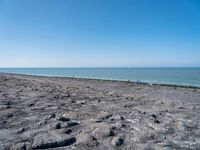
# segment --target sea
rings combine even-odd
[[[30,75],[51,76],[62,77],[66,77],[87,78],[97,79],[116,80],[124,81],[141,82],[147,83],[154,84],[152,83],[159,84],[180,85],[185,86],[189,86],[200,87],[200,68],[0,68],[0,72],[5,73],[23,74]]]

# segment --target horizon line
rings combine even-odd
[[[172,66],[174,67],[170,66],[166,66],[168,67],[164,66],[159,66],[161,67],[155,66],[151,66],[149,67],[149,66],[133,67],[124,67],[126,66],[122,67],[118,66],[120,67],[89,67],[91,66],[87,67],[80,67],[74,66],[76,67],[69,66],[67,67],[0,67],[0,69],[51,69],[49,68],[55,69],[70,68],[68,69],[77,68],[77,69],[81,68],[79,69],[84,68],[82,69],[87,68],[92,68],[90,69],[94,68],[200,68],[200,66]]]

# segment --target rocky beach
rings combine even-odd
[[[44,149],[91,150],[95,149],[100,150],[152,150],[193,149],[195,150],[200,149],[200,88],[190,88],[174,86],[153,85],[145,84],[138,84],[130,82],[71,78],[34,76],[26,75],[5,74],[1,73],[0,76],[0,150],[21,150]]]

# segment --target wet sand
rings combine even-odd
[[[166,149],[198,149],[200,145],[200,89],[177,87],[173,87],[157,85],[137,84],[129,82],[83,79],[69,78],[47,77],[20,75],[5,74],[1,73],[0,76],[0,150],[13,149],[70,149],[79,149],[83,150],[94,149],[110,150],[115,149],[135,150],[150,149]]]

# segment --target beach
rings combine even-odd
[[[0,73],[0,150],[19,149],[70,149],[75,149],[86,150],[90,149],[109,150],[119,149],[132,150],[152,149],[158,150],[163,149],[167,150],[174,149],[198,149],[200,146],[200,88],[144,84],[122,81],[115,81],[90,79],[55,77],[47,77],[27,75],[23,75]]]

